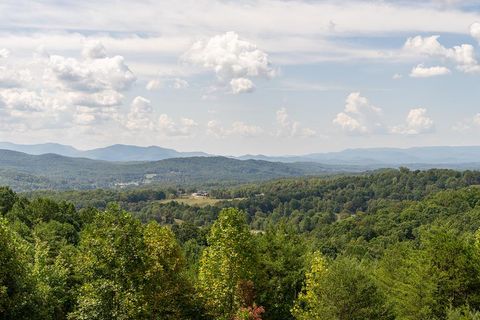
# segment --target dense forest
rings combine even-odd
[[[353,176],[283,179],[237,187],[210,189],[210,196],[219,200],[214,205],[193,206],[173,200],[181,193],[192,191],[161,187],[127,190],[99,190],[19,194],[6,187],[0,188],[0,319],[11,319],[306,319],[480,319],[480,172],[443,170],[413,171],[403,168]]]
[[[285,163],[256,160],[240,160],[224,157],[203,157],[173,158],[157,161],[115,162],[61,156],[56,154],[32,155],[20,152],[0,149],[0,184],[9,186],[16,191],[85,189],[110,188],[129,186],[175,186],[179,185],[216,186],[230,186],[250,182],[256,182],[279,178],[313,175],[323,175],[342,172],[355,172],[367,170],[365,166],[335,165],[326,165],[318,163]]]

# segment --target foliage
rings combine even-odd
[[[237,293],[237,287],[241,281],[253,279],[254,266],[255,260],[253,248],[252,236],[246,223],[244,212],[234,209],[225,209],[221,211],[217,220],[213,225],[207,239],[208,245],[203,252],[200,262],[200,266],[198,280],[198,288],[201,299],[205,301],[206,309],[210,311],[214,317],[221,319],[230,319],[240,306],[241,302]]]
[[[45,192],[23,196],[6,187],[0,188],[0,319],[227,319],[477,319],[480,309],[480,193],[478,172],[442,170],[413,171],[403,168],[399,170],[385,170],[363,175],[320,178],[285,179],[234,188],[212,190],[211,195],[229,199],[216,199],[214,205],[199,207],[173,201],[163,201],[194,190],[171,188],[167,185],[136,189]]]

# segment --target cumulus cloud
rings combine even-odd
[[[135,82],[135,77],[126,64],[121,56],[108,57],[102,44],[98,42],[86,42],[80,59],[58,55],[51,55],[42,47],[38,47],[34,54],[33,60],[25,62],[19,60],[5,66],[0,66],[0,111],[5,121],[23,121],[25,127],[45,127],[49,129],[54,129],[77,125],[88,126],[106,121],[118,122],[121,117],[119,113],[124,97],[123,93]]]
[[[78,60],[74,58],[68,58],[57,55],[51,55],[48,64],[49,76],[55,79],[61,85],[66,88],[79,91],[96,92],[104,90],[116,90],[121,91],[129,89],[131,85],[135,82],[136,78],[125,63],[123,56],[118,56],[95,59]]]
[[[193,120],[188,118],[182,118],[179,123],[176,122],[166,114],[161,114],[158,119],[156,126],[156,130],[163,134],[167,136],[188,136],[192,135],[194,128],[199,125]]]
[[[162,88],[163,86],[162,82],[158,79],[153,79],[147,82],[146,89],[150,91],[158,90]]]
[[[419,78],[424,78],[437,76],[450,74],[452,72],[446,67],[441,66],[425,67],[422,63],[411,69],[410,76],[410,77]]]
[[[470,35],[480,43],[480,23],[478,22],[474,22],[470,27]]]
[[[22,87],[32,81],[32,76],[29,70],[27,69],[15,70],[17,69],[1,66],[0,67],[0,88],[9,88]]]
[[[58,128],[63,127],[68,123],[61,115],[65,114],[68,103],[62,96],[57,96],[51,95],[44,91],[39,92],[25,88],[10,88],[0,90],[0,113],[1,131],[10,130],[18,130],[23,131],[31,129],[41,129],[53,127]]]
[[[250,125],[240,121],[239,121],[232,123],[232,128],[230,131],[232,134],[236,134],[247,137],[251,137],[260,135],[263,131],[262,128],[258,127],[259,126]]]
[[[297,121],[292,120],[290,116],[287,111],[287,109],[283,107],[276,112],[276,120],[278,129],[277,132],[277,136],[284,137],[311,137],[316,135],[316,132],[312,129],[304,127]]]
[[[344,131],[351,134],[363,134],[382,133],[386,130],[380,118],[382,114],[382,109],[375,106],[365,97],[358,92],[353,92],[346,98],[344,111],[337,114],[333,121],[334,124],[338,126]]]
[[[160,134],[167,136],[190,136],[198,125],[194,120],[187,118],[182,118],[177,122],[166,114],[161,114],[157,116],[150,100],[138,95],[132,101],[129,112],[122,121],[125,127],[132,130],[147,132],[157,132]]]
[[[107,58],[107,55],[106,50],[103,44],[99,41],[89,41],[87,42],[86,42],[82,51],[82,56],[86,59],[102,59]]]
[[[464,120],[457,122],[454,126],[453,124],[452,129],[455,131],[462,132],[466,132],[474,128],[480,127],[480,113],[478,113],[472,117],[467,119],[462,119]]]
[[[449,48],[444,47],[438,40],[440,36],[435,35],[427,37],[418,36],[412,37],[407,39],[404,45],[404,49],[409,52],[439,58],[446,59],[456,64],[457,69],[466,73],[475,73],[480,72],[480,66],[475,57],[475,50],[473,46],[469,44],[463,44]]]
[[[10,51],[8,49],[2,48],[0,50],[0,58],[8,58],[10,54]]]
[[[397,126],[387,126],[383,121],[383,113],[382,109],[373,105],[367,98],[362,96],[359,92],[353,92],[347,97],[344,111],[337,114],[333,121],[334,124],[338,126],[344,131],[350,134],[364,135],[371,134],[396,134],[411,135],[432,132],[434,129],[434,121],[427,116],[427,110],[423,108],[411,109],[407,115],[405,123]]]
[[[394,80],[397,80],[403,78],[402,74],[396,73],[392,76],[393,81]]]
[[[201,40],[193,44],[189,51],[185,53],[183,58],[187,61],[210,70],[214,72],[219,83],[223,85],[230,85],[232,93],[238,93],[251,92],[253,88],[253,83],[251,79],[257,77],[270,78],[275,76],[275,71],[272,67],[267,53],[258,49],[256,45],[245,40],[240,39],[238,34],[234,32],[228,32],[224,34],[215,36],[207,40]]]
[[[253,92],[255,88],[254,84],[253,83],[250,79],[244,78],[235,78],[230,81],[230,85],[233,93],[236,94]]]
[[[415,109],[411,109],[407,115],[405,124],[391,128],[391,132],[393,133],[409,135],[414,135],[433,132],[434,128],[434,121],[427,116],[427,110],[424,108],[417,108]]]
[[[14,116],[24,112],[39,112],[47,108],[46,107],[42,98],[37,92],[19,88],[11,88],[13,89],[0,90],[0,99],[4,108],[9,110],[10,114]]]
[[[151,101],[141,96],[136,96],[133,100],[130,106],[130,110],[128,114],[125,122],[125,126],[130,129],[139,130],[152,129],[153,125],[151,118],[152,118],[153,109],[151,103]]]
[[[216,120],[210,120],[207,124],[207,134],[214,136],[218,138],[224,138],[231,135],[236,135],[244,137],[253,137],[258,136],[263,133],[263,129],[257,126],[253,125],[247,124],[241,121],[237,121],[233,122],[230,128],[225,128],[221,123]]]
[[[158,90],[164,88],[169,88],[178,89],[185,89],[189,87],[189,83],[185,80],[180,78],[156,78],[151,80],[147,83],[146,88],[147,90],[152,91]]]
[[[218,138],[222,138],[226,136],[227,135],[226,132],[225,128],[217,121],[215,120],[209,120],[207,124],[207,134]]]

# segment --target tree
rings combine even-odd
[[[145,313],[143,299],[141,290],[144,276],[145,246],[142,234],[142,226],[140,222],[129,214],[121,210],[116,206],[111,206],[104,212],[99,212],[92,223],[86,226],[82,232],[79,247],[79,252],[76,263],[76,274],[82,281],[79,291],[76,310],[69,316],[73,319],[138,319]]]
[[[143,287],[143,296],[145,300],[146,313],[153,319],[189,319],[193,318],[192,314],[193,302],[192,304],[193,293],[192,289],[185,276],[185,261],[180,247],[178,244],[172,231],[166,227],[162,227],[155,222],[150,222],[146,227],[144,231],[144,239],[146,247],[145,274],[145,284]]]
[[[8,320],[11,319],[38,319],[37,314],[41,312],[35,290],[35,282],[32,273],[31,264],[28,259],[30,251],[29,245],[11,230],[6,220],[0,216],[0,318]]]
[[[414,250],[412,243],[400,243],[387,250],[384,257],[380,262],[376,275],[380,285],[387,297],[388,302],[391,305],[396,317],[400,319],[432,319],[435,306],[437,300],[435,294],[437,290],[437,283],[431,271],[430,263],[427,257],[423,252]]]
[[[282,223],[277,226],[268,228],[264,234],[259,234],[256,238],[256,244],[258,252],[258,268],[259,274],[257,283],[258,303],[265,307],[264,319],[293,319],[291,312],[295,298],[301,290],[304,277],[306,246],[306,239],[295,233],[294,228]]]
[[[369,271],[356,260],[341,257],[332,262],[328,268],[324,259],[319,253],[314,253],[312,260],[311,268],[306,277],[305,289],[299,296],[293,309],[293,313],[296,319],[303,320],[311,319],[322,320],[328,319],[339,320],[388,319],[392,318],[383,296],[368,272]]]
[[[16,193],[12,191],[9,187],[0,187],[0,212],[3,216],[4,215],[9,211],[10,211],[14,204],[18,199]]]
[[[205,303],[207,311],[213,316],[218,319],[230,319],[235,313],[241,305],[241,300],[237,293],[237,287],[240,281],[253,279],[254,275],[253,271],[255,259],[252,240],[252,236],[250,232],[243,212],[232,208],[228,208],[221,211],[219,216],[213,225],[207,239],[209,245],[203,252],[200,262],[198,281],[198,288],[200,297]]]

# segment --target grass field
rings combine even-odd
[[[205,197],[180,197],[182,198],[167,199],[158,201],[161,203],[166,203],[174,201],[188,205],[193,206],[204,207],[210,205],[214,205],[219,202],[225,200],[223,199],[216,199]]]

